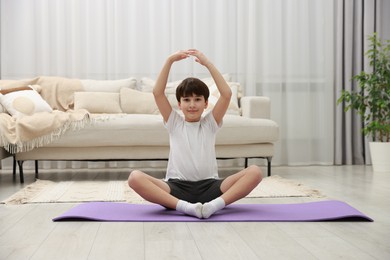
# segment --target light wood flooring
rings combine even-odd
[[[75,204],[48,204],[13,206],[0,205],[0,259],[73,259],[208,259],[212,260],[227,259],[360,259],[390,259],[390,173],[373,173],[370,166],[309,166],[307,167],[273,167],[273,175],[300,181],[306,185],[319,190],[330,199],[337,199],[346,202],[374,219],[374,222],[319,222],[291,223],[284,222],[236,223],[115,223],[93,222],[52,222],[52,218],[58,216]],[[109,170],[80,170],[42,171],[39,179],[64,180],[90,178],[126,179],[129,169]],[[10,172],[0,171],[0,200],[5,199],[23,187],[19,182],[19,177],[14,181]],[[240,202],[261,203],[288,203],[306,201],[301,198],[283,199],[245,199]],[[34,174],[28,171],[25,175],[26,185],[34,181]]]

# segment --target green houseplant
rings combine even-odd
[[[385,147],[390,152],[390,40],[383,42],[375,33],[367,38],[370,40],[369,50],[364,54],[369,58],[371,68],[370,72],[363,71],[352,78],[358,83],[359,89],[356,91],[342,91],[340,98],[337,100],[337,104],[345,103],[344,112],[352,109],[356,110],[363,120],[364,124],[362,129],[363,134],[371,138],[370,147],[374,169],[376,171],[375,161],[377,163],[372,146],[377,145]],[[385,155],[383,150],[378,157],[384,157],[387,162],[383,162],[390,167],[390,154]],[[377,171],[388,171],[388,169],[382,170],[381,166]]]

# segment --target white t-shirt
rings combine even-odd
[[[222,123],[218,126],[211,112],[208,113],[197,122],[186,122],[183,116],[173,109],[165,125],[170,137],[170,151],[166,177],[166,180],[173,178],[182,180],[195,181],[211,178],[218,178],[218,170],[215,149],[215,144],[216,134],[222,125]]]

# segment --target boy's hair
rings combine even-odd
[[[208,86],[202,81],[200,79],[191,77],[183,80],[176,89],[176,98],[178,102],[180,102],[180,98],[183,97],[188,97],[193,95],[202,96],[204,97],[205,101],[207,101],[209,96],[210,95]]]

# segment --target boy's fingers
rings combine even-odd
[[[190,55],[196,56],[200,54],[200,52],[198,50],[194,49],[189,49],[188,51]]]
[[[187,51],[179,51],[177,54],[180,58],[185,59],[183,58],[188,58],[190,55],[191,54]]]

